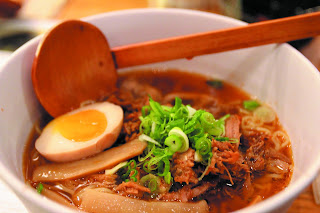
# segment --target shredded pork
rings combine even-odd
[[[124,182],[117,186],[115,189],[118,193],[124,196],[131,196],[139,198],[142,198],[145,192],[146,193],[151,193],[150,189],[143,186],[142,186],[136,182],[128,181],[130,182]]]
[[[198,183],[198,179],[196,174],[194,170],[193,171],[194,163],[194,156],[195,152],[193,149],[189,148],[186,152],[182,153],[175,153],[173,156],[173,163],[172,172],[174,179],[175,182],[184,183],[188,183],[186,184],[193,183]]]
[[[209,183],[205,183],[201,185],[193,188],[191,185],[187,185],[175,192],[167,193],[161,196],[161,200],[173,201],[177,201],[186,202],[191,201],[195,198],[198,197],[206,192],[213,184]]]

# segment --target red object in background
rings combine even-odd
[[[0,17],[6,18],[10,18],[15,16],[17,12],[21,7],[21,4],[17,2],[9,0],[0,0]]]

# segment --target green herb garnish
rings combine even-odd
[[[173,180],[170,171],[170,161],[174,153],[187,151],[190,146],[195,149],[198,154],[202,164],[209,166],[211,161],[212,153],[212,147],[211,142],[213,138],[223,137],[225,133],[225,120],[231,115],[226,115],[220,119],[216,120],[212,114],[203,110],[196,110],[189,105],[185,106],[180,98],[175,98],[175,105],[172,107],[162,105],[150,98],[149,101],[150,106],[144,106],[142,112],[140,128],[140,134],[139,139],[148,142],[148,146],[143,155],[137,159],[143,164],[143,168],[147,173],[155,175],[159,177],[164,177],[165,182],[169,184]]]
[[[256,101],[254,100],[248,100],[243,102],[243,107],[247,110],[251,111],[255,109],[261,105]]]
[[[40,183],[36,186],[38,187],[36,188],[38,193],[41,194],[43,189],[43,185],[44,184]]]
[[[235,138],[223,137],[216,137],[215,139],[216,141],[225,142],[234,143],[238,143],[239,141],[239,140]]]
[[[132,182],[137,182],[137,177],[136,177],[138,173],[137,169],[136,168],[137,165],[135,160],[132,160],[128,162],[124,168],[126,171],[121,177],[121,179],[125,181],[125,182],[134,181]]]
[[[149,188],[152,193],[156,193],[158,191],[160,183],[160,181],[159,177],[156,176],[152,174],[148,174],[144,176],[140,179],[140,185],[144,186]]]

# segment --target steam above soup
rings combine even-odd
[[[182,212],[228,212],[246,207],[269,197],[282,190],[290,181],[293,165],[290,140],[280,124],[276,114],[269,106],[257,100],[251,100],[250,96],[239,89],[225,82],[215,80],[196,74],[171,70],[164,72],[140,71],[121,74],[118,84],[120,88],[105,100],[106,102],[89,105],[51,121],[39,134],[35,132],[25,151],[24,165],[26,181],[42,194],[63,204],[89,212],[165,212],[169,211]],[[51,119],[44,115],[43,121]]]

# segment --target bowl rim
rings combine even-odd
[[[289,185],[287,188],[265,200],[255,205],[238,210],[239,213],[246,212],[265,212],[277,209],[279,207],[283,204],[296,197],[309,185],[316,176],[320,167],[320,150],[318,158],[296,182],[294,185]],[[41,207],[43,209],[61,212],[77,212],[72,209],[59,204],[40,195],[30,186],[14,175],[0,162],[0,177],[4,182],[7,185],[16,193],[20,199],[26,200]],[[81,20],[92,22],[108,17],[116,16],[131,15],[144,13],[159,14],[166,14],[171,13],[205,17],[209,19],[216,19],[237,26],[245,25],[245,22],[228,17],[212,13],[194,10],[171,8],[162,9],[154,8],[141,8],[137,9],[131,9],[109,12],[95,15],[83,18]],[[294,54],[297,59],[301,61],[308,67],[308,71],[320,82],[320,75],[316,67],[297,50],[288,44],[285,43],[280,46],[287,49]],[[8,60],[2,64],[0,72],[6,69],[7,65],[17,56],[21,54],[32,45],[37,45],[43,35],[39,35],[28,42],[11,54]]]

